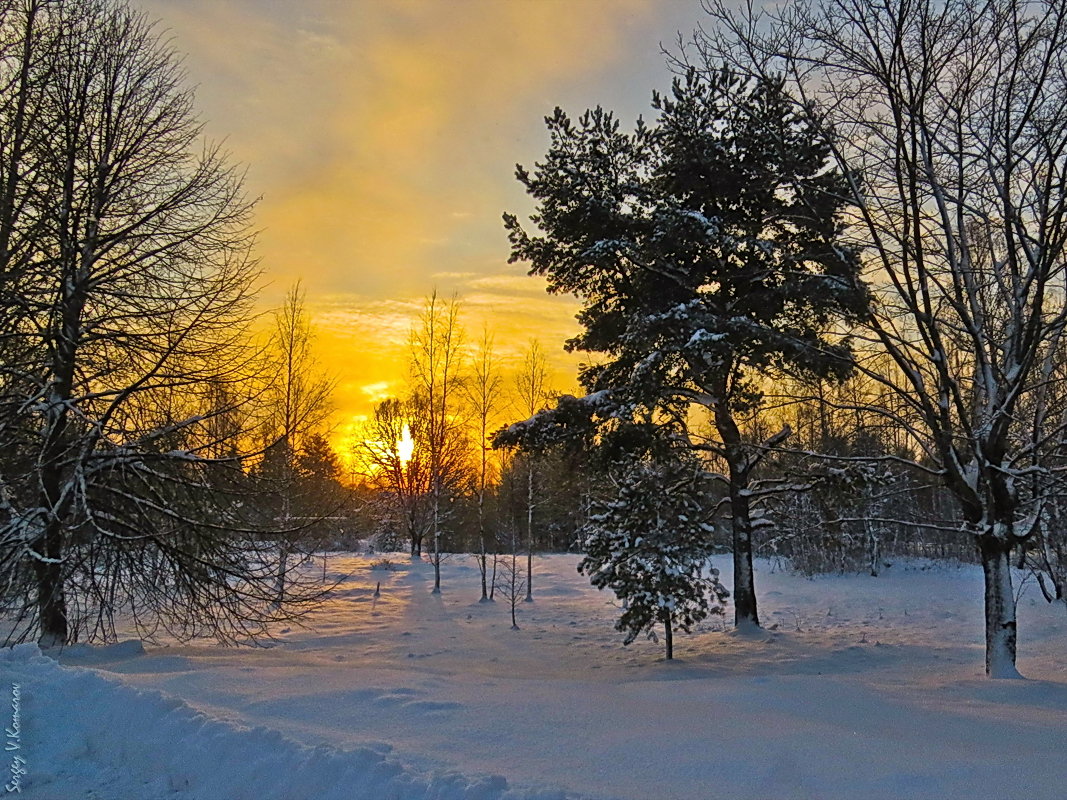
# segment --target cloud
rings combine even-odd
[[[649,0],[563,2],[559,0],[411,0],[283,3],[146,0],[145,4],[174,29],[178,47],[190,51],[189,66],[216,134],[225,133],[236,155],[250,165],[250,189],[261,196],[258,215],[264,264],[272,274],[288,281],[301,275],[329,290],[354,290],[382,297],[394,291],[426,291],[434,273],[502,268],[509,252],[499,215],[523,195],[512,177],[514,162],[533,158],[541,146],[540,119],[576,81],[625,59],[631,27],[652,15],[658,4]]]
[[[543,278],[513,273],[501,273],[478,277],[468,281],[467,285],[474,289],[500,293],[513,296],[531,294],[544,296],[547,283]]]
[[[388,381],[381,381],[360,387],[361,392],[366,396],[369,401],[376,403],[386,399],[392,396],[391,385]]]
[[[681,18],[696,13],[690,0],[226,0],[132,0],[163,20],[179,50],[189,53],[187,64],[210,135],[226,138],[229,149],[248,166],[248,191],[261,196],[255,222],[261,230],[258,252],[270,281],[263,302],[277,303],[293,280],[303,278],[323,357],[340,378],[337,403],[345,414],[367,414],[369,385],[401,386],[407,374],[406,342],[424,296],[436,285],[442,294],[459,293],[472,336],[485,325],[493,329],[502,358],[514,360],[532,336],[539,337],[561,375],[572,374],[576,357],[561,354],[561,343],[576,332],[574,300],[546,295],[540,280],[525,276],[523,265],[508,265],[509,246],[499,217],[505,209],[526,215],[531,205],[513,176],[515,162],[529,164],[542,156],[547,141],[541,118],[558,104],[576,111],[602,101],[628,119],[647,106],[649,89],[664,84],[659,42],[671,40]]]
[[[509,252],[499,215],[515,198],[509,184],[514,162],[530,151],[515,144],[527,136],[532,122],[549,110],[547,85],[568,80],[574,73],[619,57],[620,33],[598,3],[460,1],[425,0],[421,2],[363,3],[347,20],[353,37],[358,22],[359,52],[348,74],[337,76],[340,97],[317,123],[329,136],[328,156],[293,175],[263,202],[264,240],[285,263],[278,268],[310,272],[334,287],[359,283],[363,292],[426,291],[435,272],[464,272],[471,263],[503,265]],[[618,13],[647,7],[645,0],[620,0],[614,4]]]

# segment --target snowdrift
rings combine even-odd
[[[471,777],[452,772],[423,775],[413,773],[382,752],[367,748],[343,750],[327,746],[305,747],[263,727],[246,727],[212,718],[158,692],[137,690],[107,679],[88,669],[65,667],[41,653],[36,645],[24,645],[0,650],[0,670],[5,685],[18,686],[21,694],[22,752],[31,774],[23,785],[23,795],[35,798],[109,797],[118,800],[186,799],[191,800],[468,800],[563,800],[569,796],[556,791],[515,791],[502,776]]]

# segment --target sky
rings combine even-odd
[[[699,0],[130,0],[157,20],[185,61],[209,139],[222,140],[234,160],[247,168],[246,190],[258,200],[255,221],[259,234],[257,253],[264,272],[263,309],[277,305],[294,281],[302,282],[322,364],[335,377],[338,437],[382,398],[404,392],[409,329],[430,291],[458,295],[470,340],[489,328],[504,366],[517,364],[532,337],[538,339],[550,360],[554,387],[574,391],[577,356],[563,353],[563,342],[577,331],[574,299],[549,295],[523,264],[508,264],[509,247],[500,217],[505,210],[525,217],[533,208],[514,175],[516,162],[531,167],[549,145],[543,119],[557,105],[574,114],[599,104],[616,111],[626,126],[648,111],[652,90],[668,88],[671,77],[661,51],[702,21]]]

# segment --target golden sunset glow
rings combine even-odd
[[[523,264],[508,264],[509,246],[500,220],[503,211],[527,214],[531,206],[513,173],[516,162],[531,166],[548,145],[542,118],[558,105],[576,113],[599,103],[618,110],[626,125],[648,109],[649,95],[670,81],[660,49],[700,19],[699,5],[692,0],[317,0],[283,3],[260,0],[139,0],[171,33],[176,50],[188,53],[187,66],[210,137],[221,139],[247,170],[247,191],[257,197],[258,254],[265,274],[264,307],[275,305],[295,279],[302,279],[322,361],[337,378],[335,443],[340,449],[380,400],[402,392],[408,371],[407,344],[412,323],[429,291],[459,295],[470,339],[487,325],[505,369],[517,365],[531,336],[543,343],[558,390],[573,390],[577,357],[563,354],[562,343],[577,331],[574,300],[546,295],[542,281],[526,276]]]

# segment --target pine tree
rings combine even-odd
[[[673,639],[675,628],[687,632],[710,613],[721,613],[728,591],[719,583],[717,570],[706,571],[710,528],[698,481],[703,472],[697,463],[672,460],[658,462],[647,459],[629,461],[617,476],[618,493],[595,508],[583,530],[587,545],[587,556],[579,563],[579,571],[589,575],[593,585],[599,589],[610,588],[626,607],[615,627],[626,634],[624,644],[630,644],[643,632],[653,638],[656,625],[663,627],[667,660],[673,659]]]
[[[763,379],[780,372],[830,379],[845,377],[852,363],[848,342],[828,334],[840,319],[856,320],[867,313],[869,295],[859,279],[859,255],[839,243],[846,177],[828,167],[831,135],[784,94],[781,82],[744,80],[724,71],[704,76],[693,72],[674,82],[670,96],[652,98],[659,117],[652,126],[639,121],[633,134],[621,133],[613,114],[598,107],[573,121],[559,108],[547,121],[552,142],[546,158],[532,173],[519,166],[517,176],[539,205],[531,219],[542,233],[531,237],[514,216],[505,215],[514,260],[529,261],[532,274],[546,276],[551,292],[575,294],[584,304],[578,318],[585,328],[567,346],[601,356],[579,376],[589,396],[579,403],[597,427],[654,413],[673,422],[693,448],[721,460],[730,505],[733,544],[735,619],[738,626],[759,626],[752,566],[753,474],[766,452],[789,436],[788,427],[765,441],[746,434],[742,421],[760,410]],[[710,438],[688,419],[694,408],[713,423]],[[584,429],[573,402],[564,415],[570,429]],[[512,428],[499,442],[520,441],[532,431]]]

